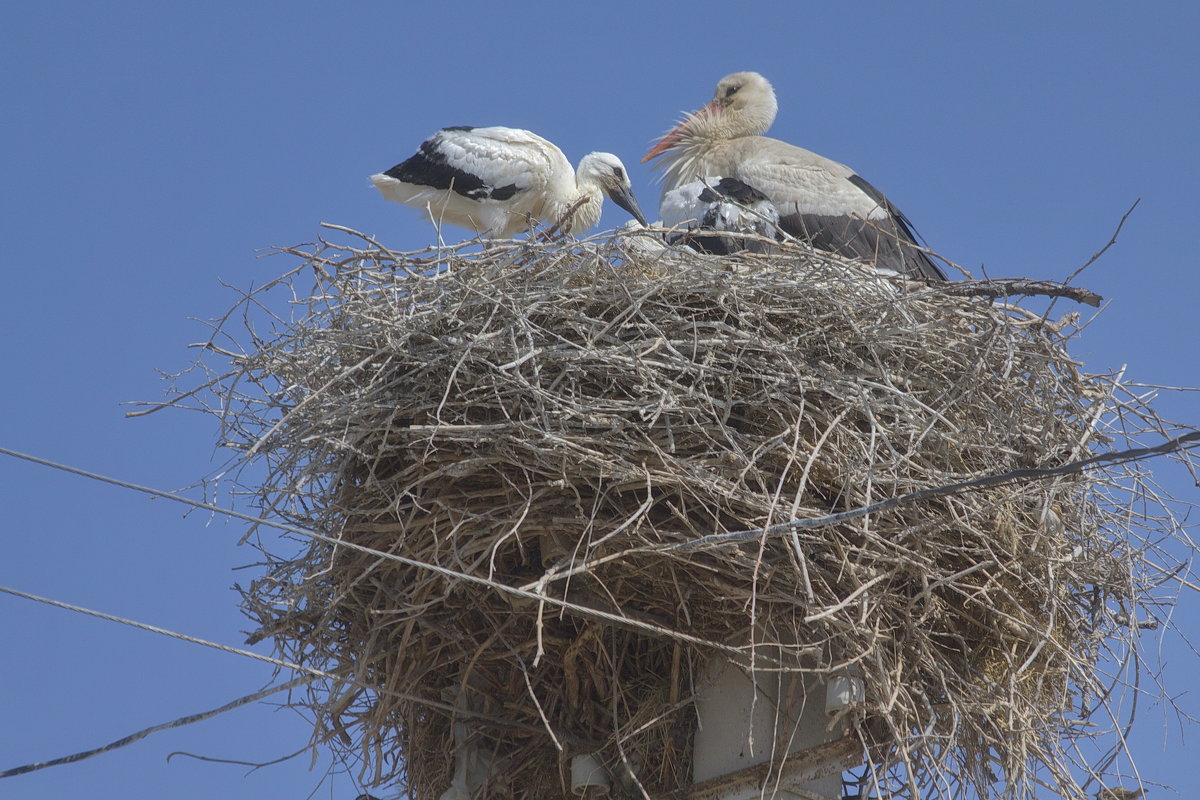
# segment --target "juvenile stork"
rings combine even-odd
[[[688,115],[649,151],[642,161],[662,157],[657,166],[665,168],[664,194],[691,181],[716,176],[735,178],[765,195],[778,210],[780,229],[825,251],[871,262],[878,268],[929,280],[946,280],[946,275],[919,247],[908,219],[877,189],[846,166],[799,147],[762,135],[769,129],[777,113],[777,102],[771,83],[755,72],[739,72],[721,79],[710,103]]]
[[[525,129],[459,126],[444,128],[422,143],[414,155],[388,170],[371,176],[371,181],[386,199],[422,210],[434,224],[449,223],[482,233],[489,238],[509,238],[540,221],[558,225],[562,233],[582,232],[598,223],[604,194],[645,225],[645,219],[632,193],[631,184],[623,164],[614,154],[594,152],[585,156],[574,171],[559,147]]]
[[[723,256],[737,251],[770,252],[773,245],[756,239],[749,239],[728,235],[734,233],[753,233],[766,239],[776,239],[780,219],[777,209],[764,194],[735,178],[711,177],[684,184],[666,192],[660,206],[663,226],[681,231],[667,236],[669,245],[682,242],[698,250]]]

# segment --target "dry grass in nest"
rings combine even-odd
[[[453,247],[400,255],[368,242],[287,250],[303,264],[247,301],[284,287],[296,312],[232,357],[233,370],[214,379],[225,442],[264,468],[240,476],[265,513],[331,538],[299,544],[264,543],[267,565],[244,593],[244,607],[285,660],[323,672],[302,704],[315,716],[316,738],[358,759],[363,781],[435,799],[450,783],[456,730],[504,761],[495,795],[561,797],[567,756],[597,752],[616,773],[628,762],[651,796],[687,785],[698,666],[714,653],[769,668],[766,645],[783,643],[815,675],[858,673],[867,689],[853,729],[872,765],[863,794],[902,797],[969,786],[1006,797],[1031,797],[1038,780],[1083,797],[1070,741],[1089,730],[1073,724],[1103,704],[1097,660],[1133,641],[1128,622],[1152,588],[1137,581],[1141,559],[1126,508],[1108,494],[1132,473],[1129,466],[940,492],[817,526],[762,530],[986,476],[1059,466],[1092,454],[1108,421],[1148,415],[1114,399],[1118,380],[1085,375],[1066,350],[1069,329],[1016,306],[962,293],[963,284],[925,286],[894,280],[791,246],[772,256],[708,257],[680,249],[657,254],[608,237],[568,245],[516,242],[478,251]],[[232,313],[217,328],[232,337]]]

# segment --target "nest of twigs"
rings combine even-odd
[[[1069,797],[1083,796],[1069,743],[1106,691],[1095,668],[1107,650],[1124,648],[1144,587],[1133,580],[1141,552],[1127,537],[1129,518],[1105,496],[1113,471],[1065,469],[1101,444],[1116,381],[1086,376],[1065,349],[1072,327],[996,299],[996,284],[927,285],[878,277],[868,269],[788,245],[769,255],[716,257],[605,238],[570,244],[526,242],[397,254],[366,239],[363,245],[288,249],[302,264],[278,282],[292,292],[297,313],[256,337],[215,385],[227,443],[267,468],[242,479],[266,513],[323,536],[294,548],[266,540],[267,566],[243,593],[245,609],[284,660],[320,672],[303,701],[315,719],[315,738],[358,759],[363,782],[434,800],[450,786],[458,746],[468,741],[495,760],[489,796],[563,797],[569,756],[594,752],[628,790],[658,795],[688,786],[700,666],[715,655],[770,670],[776,644],[799,656],[786,666],[808,676],[861,675],[866,696],[845,722],[866,763],[860,796],[906,797],[974,786],[984,796],[1027,797],[1042,780]]]

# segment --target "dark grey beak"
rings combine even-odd
[[[630,187],[618,186],[610,189],[605,188],[605,192],[610,199],[619,206],[628,212],[640,223],[644,226],[649,225],[637,202]]]

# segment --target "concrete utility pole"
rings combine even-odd
[[[858,677],[804,678],[802,674],[775,668],[749,672],[718,656],[708,663],[696,703],[699,723],[694,739],[693,768],[694,785],[686,792],[689,800],[750,800],[760,797],[840,798],[842,771],[859,763],[862,749],[857,739],[847,736],[849,724],[843,721],[830,728],[830,717],[850,703],[863,700],[863,683]],[[770,658],[786,665],[787,657],[776,647]]]

